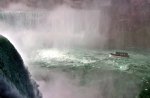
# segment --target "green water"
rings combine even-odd
[[[101,93],[100,98],[150,98],[150,51],[136,50],[104,50],[97,50],[77,49],[40,49],[42,50],[35,51],[31,54],[30,63],[34,66],[38,66],[42,69],[47,69],[51,71],[55,71],[55,73],[60,72],[60,71],[69,75],[70,76],[72,80],[79,79],[78,85],[82,86],[86,86],[89,84],[95,86],[97,86],[100,93]],[[126,52],[128,53],[130,57],[128,58],[119,57],[121,58],[112,57],[109,57],[109,54],[117,51]]]

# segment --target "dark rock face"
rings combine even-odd
[[[30,78],[30,76],[27,70],[24,66],[23,61],[21,57],[15,48],[5,37],[1,36],[0,37],[0,97],[5,98],[41,98],[41,96],[37,88],[37,85],[35,85],[35,81],[34,83]]]

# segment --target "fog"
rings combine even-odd
[[[98,47],[102,47],[106,44],[107,38],[107,34],[109,26],[109,17],[97,6],[93,6],[97,4],[96,2],[91,6],[89,8],[85,5],[83,5],[84,9],[74,8],[74,5],[70,5],[71,1],[66,0],[65,3],[59,5],[59,6],[55,5],[54,7],[42,8],[46,6],[41,6],[35,9],[34,5],[30,7],[28,5],[21,3],[24,1],[17,3],[18,4],[9,2],[8,7],[2,9],[0,13],[0,33],[8,38],[15,46],[23,58],[25,62],[25,64],[39,85],[39,87],[43,95],[43,98],[51,98],[49,97],[58,98],[64,98],[68,97],[73,98],[89,98],[93,97],[95,98],[103,95],[99,95],[99,91],[95,91],[100,88],[95,87],[99,84],[93,85],[79,86],[78,82],[81,79],[72,79],[65,75],[61,75],[61,71],[51,73],[51,72],[42,73],[40,68],[36,69],[31,67],[33,66],[29,62],[29,55],[34,51],[39,49],[50,48],[67,48],[84,47],[91,48]],[[52,81],[45,81],[43,77],[50,79],[49,75],[55,79]]]
[[[108,34],[109,24],[110,20],[108,15],[106,14],[104,10],[95,6],[97,3],[92,4],[93,8],[90,6],[89,8],[79,9],[71,7],[70,4],[65,3],[58,6],[56,6],[52,9],[38,9],[34,10],[33,8],[28,8],[27,4],[23,6],[19,4],[18,4],[9,4],[9,7],[2,10],[1,11],[1,16],[0,20],[1,24],[1,34],[5,35],[9,37],[14,41],[16,41],[14,43],[18,45],[21,50],[26,51],[43,47],[55,47],[60,48],[83,47],[102,48],[105,46],[108,39]]]
[[[103,70],[96,71],[96,69],[94,73],[94,70],[90,72],[87,72],[84,76],[84,72],[79,68],[76,69],[81,71],[75,71],[74,73],[74,70],[68,68],[69,71],[62,71],[64,70],[58,67],[53,69],[54,68],[47,69],[43,69],[39,70],[39,68],[34,66],[35,67],[31,67],[33,76],[37,81],[40,86],[40,90],[42,91],[43,97],[44,98],[68,98],[111,98],[113,97],[118,98],[122,97],[129,98],[133,98],[139,94],[140,93],[140,89],[138,85],[138,79],[131,75],[130,76],[124,73],[120,73],[109,71],[101,71]]]
[[[131,47],[140,48],[149,48],[149,39],[150,35],[149,30],[149,16],[150,18],[149,9],[149,4],[150,4],[148,0],[141,1],[127,0],[120,1],[114,0],[43,0],[45,1],[37,0],[38,1],[30,0],[0,0],[1,9],[0,7],[1,15],[0,19],[1,23],[1,33],[5,34],[10,35],[12,39],[16,40],[15,44],[19,44],[20,46],[25,45],[24,49],[28,47],[28,49],[38,47],[43,47],[43,45],[46,47],[80,47],[97,48],[126,49]],[[17,38],[12,38],[12,35],[15,37]],[[26,38],[29,40],[27,42]],[[27,43],[30,41],[30,44]]]
[[[0,0],[0,33],[8,38],[15,46],[23,58],[26,66],[28,66],[30,71],[39,84],[42,93],[44,98],[111,98],[113,90],[115,96],[118,96],[114,98],[121,98],[123,93],[129,98],[133,98],[133,96],[140,92],[138,88],[137,88],[136,84],[131,86],[132,87],[126,86],[124,87],[123,92],[119,93],[115,92],[115,85],[114,78],[118,77],[120,82],[126,85],[124,81],[132,79],[129,77],[123,81],[120,80],[122,76],[118,76],[109,74],[108,77],[102,75],[102,82],[98,82],[94,84],[85,84],[84,86],[80,86],[78,77],[74,79],[61,71],[60,70],[56,71],[54,70],[43,73],[40,68],[35,69],[30,65],[28,56],[34,51],[39,49],[50,48],[57,48],[61,49],[63,48],[67,48],[108,49],[124,49],[132,47],[143,48],[149,48],[149,40],[150,36],[149,29],[149,25],[148,21],[149,17],[148,11],[149,7],[139,9],[138,9],[137,13],[132,13],[134,8],[140,8],[139,6],[132,2],[129,2],[129,0],[124,0],[120,2],[116,0],[36,0]],[[141,9],[146,13],[141,15]],[[129,89],[135,91],[130,94],[130,93]],[[149,5],[149,0],[145,4]],[[131,12],[131,17],[129,13],[129,12]],[[52,78],[52,81],[48,80]],[[134,18],[138,15],[139,17]]]

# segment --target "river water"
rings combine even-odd
[[[127,50],[101,50],[75,49],[58,49],[55,48],[51,49],[42,49],[35,51],[31,52],[29,63],[33,66],[28,67],[33,71],[31,71],[34,77],[38,82],[41,90],[45,98],[77,98],[149,98],[150,82],[149,83],[150,74],[149,76],[150,70],[150,55],[149,51],[137,50],[133,49]],[[119,58],[113,57],[109,57],[109,54],[117,51],[125,52],[129,53],[130,58],[126,58],[120,57]]]
[[[16,45],[14,46],[19,46],[21,51],[22,49],[24,54],[30,54],[26,63],[28,64],[29,70],[38,83],[44,98],[150,98],[150,75],[149,77],[150,69],[150,51],[146,50],[133,49],[125,50],[104,50],[72,48],[73,49],[60,49],[62,47],[73,47],[77,46],[86,47],[95,47],[102,48],[106,45],[109,38],[108,30],[109,26],[109,19],[108,15],[101,10],[80,10],[69,8],[65,6],[61,6],[51,11],[28,11],[30,12],[18,11],[15,12],[11,11],[0,11],[0,22],[1,28],[0,30],[1,34],[6,35],[13,39]],[[108,55],[117,51],[125,52],[129,53],[130,58],[112,58]],[[59,49],[55,48],[45,48],[48,47],[58,47]],[[122,36],[121,34],[116,36]]]

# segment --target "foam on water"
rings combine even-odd
[[[147,91],[150,89],[146,86],[145,85],[142,89],[141,85],[148,82],[147,77],[149,77],[150,65],[149,67],[150,62],[149,59],[150,55],[146,52],[140,51],[131,51],[119,50],[121,51],[128,52],[130,57],[128,58],[115,58],[109,57],[109,53],[116,52],[113,50],[98,50],[76,49],[56,49],[52,48],[54,49],[42,49],[37,51],[33,51],[33,52],[30,59],[30,67],[34,67],[34,72],[32,68],[33,73],[32,73],[37,80],[38,81],[43,81],[41,85],[42,92],[43,88],[43,84],[44,82],[44,85],[51,85],[46,92],[49,93],[49,88],[53,88],[59,90],[59,92],[57,93],[63,94],[60,92],[63,92],[62,87],[62,81],[64,84],[64,86],[71,86],[71,88],[68,88],[71,95],[62,95],[61,98],[65,98],[65,97],[69,96],[72,98],[86,98],[89,93],[90,95],[94,98],[98,98],[94,96],[98,96],[101,98],[112,98],[113,95],[116,98],[122,98],[123,96],[127,96],[124,98],[136,98],[140,95],[142,90]],[[50,96],[55,95],[55,92],[54,92],[50,94],[43,94],[47,96],[48,96],[44,98],[49,98],[49,95]],[[88,93],[87,96],[83,93],[84,92]],[[130,93],[129,90],[135,91],[131,93]],[[58,98],[60,97],[56,96],[53,98]],[[76,93],[73,94],[73,93],[75,89]],[[98,90],[99,94],[93,92],[97,92]],[[79,92],[83,92],[80,95]],[[92,89],[96,89],[92,91],[91,92]],[[67,88],[66,91],[68,91]],[[114,93],[109,93],[112,92]],[[141,98],[143,97],[138,97]]]
[[[146,65],[150,63],[149,60],[150,55],[145,55],[139,52],[140,53],[136,53],[132,51],[127,51],[125,52],[129,52],[130,57],[128,58],[113,58],[109,57],[109,53],[115,52],[113,51],[108,51],[96,50],[98,51],[92,50],[74,49],[66,49],[62,50],[58,49],[44,49],[33,52],[34,58],[30,58],[34,61],[38,61],[43,62],[43,61],[47,63],[56,63],[56,67],[59,61],[62,64],[58,66],[65,66],[67,62],[68,64],[66,65],[76,65],[80,66],[84,65],[89,64],[89,66],[93,66],[100,67],[98,66],[104,67],[106,66],[111,67],[113,66],[115,68],[123,71],[128,70],[131,65],[134,66],[138,66],[138,67]],[[50,64],[49,64],[48,66],[54,66]],[[101,63],[105,65],[103,65],[101,66]]]

